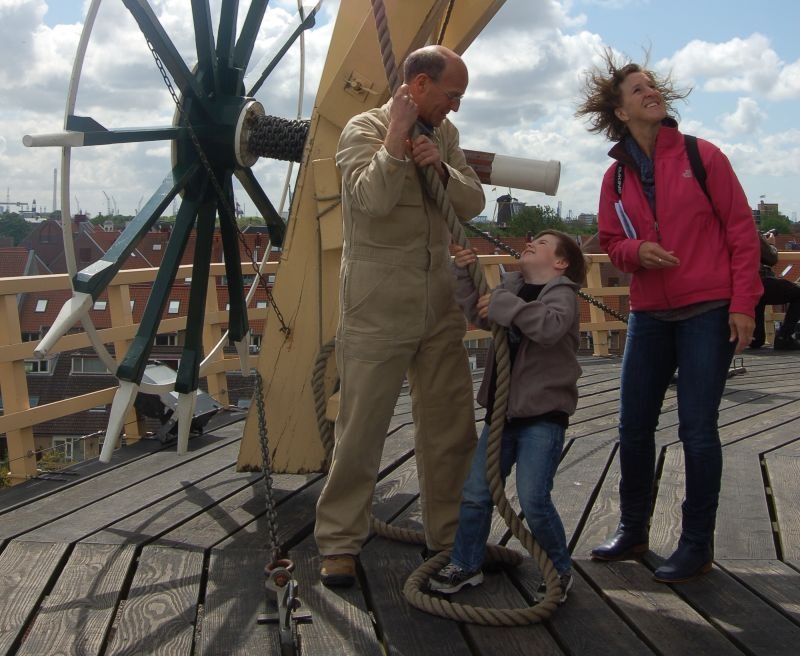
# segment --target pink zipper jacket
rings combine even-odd
[[[698,147],[707,175],[706,183],[713,207],[692,173],[682,134],[668,123],[660,128],[654,152],[655,180],[655,216],[645,195],[636,166],[620,142],[614,145],[608,155],[626,165],[621,197],[617,194],[615,183],[616,162],[609,167],[603,179],[598,216],[600,244],[617,268],[633,274],[630,289],[631,311],[651,311],[678,308],[704,301],[730,300],[729,312],[754,316],[754,310],[763,290],[758,273],[760,249],[751,211],[743,190],[726,156],[710,142],[698,138]],[[657,242],[680,259],[680,265],[672,268],[646,269],[640,265],[638,250],[643,241]]]

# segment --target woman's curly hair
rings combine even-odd
[[[602,51],[603,66],[593,68],[585,73],[582,92],[584,99],[575,112],[577,118],[588,117],[590,132],[603,133],[612,141],[621,141],[628,132],[626,124],[616,116],[615,111],[621,104],[621,95],[620,86],[629,74],[642,71],[651,80],[663,98],[668,116],[679,116],[673,106],[674,101],[686,98],[691,93],[691,88],[684,90],[676,89],[669,74],[663,77],[658,76],[655,72],[646,68],[650,53],[646,53],[644,64],[640,65],[631,61],[619,62],[610,47]]]

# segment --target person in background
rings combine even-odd
[[[485,202],[481,184],[460,147],[458,131],[446,116],[459,108],[468,83],[467,67],[456,53],[442,46],[429,46],[411,53],[404,63],[404,82],[387,104],[351,118],[341,135],[335,160],[342,174],[342,206],[344,229],[336,355],[340,384],[340,404],[335,426],[335,444],[329,474],[317,504],[315,536],[322,559],[321,582],[329,586],[350,586],[356,579],[356,558],[369,532],[371,503],[388,426],[404,379],[408,375],[415,428],[415,451],[427,550],[437,551],[451,547],[455,535],[461,490],[476,442],[472,379],[464,343],[466,320],[455,302],[449,250],[451,236],[441,209],[424,188],[419,167],[432,167],[438,175],[459,219],[466,221],[481,213]],[[411,140],[412,129],[419,120],[424,134]]]
[[[776,333],[773,344],[773,350],[800,350],[800,344],[794,336],[800,317],[800,286],[784,278],[778,278],[772,268],[778,261],[777,250],[775,246],[775,234],[773,230],[763,233],[758,232],[761,246],[760,257],[761,265],[759,271],[764,291],[755,309],[755,327],[753,339],[750,344],[749,349],[759,349],[765,343],[765,305],[787,304],[784,319]]]
[[[512,362],[508,403],[502,437],[500,466],[503,482],[516,462],[517,492],[524,515],[535,538],[553,563],[560,578],[562,604],[573,584],[570,558],[563,525],[551,497],[553,481],[560,459],[570,415],[574,413],[578,399],[577,381],[581,373],[577,358],[580,316],[576,292],[585,281],[586,265],[580,247],[570,235],[547,229],[528,242],[520,258],[520,271],[505,275],[502,284],[490,294],[479,297],[466,266],[477,260],[473,250],[458,248],[454,260],[457,276],[456,298],[473,324],[488,329],[491,321],[507,327],[510,356]],[[483,581],[482,565],[494,506],[487,476],[487,450],[496,383],[493,346],[487,356],[487,366],[478,397],[479,403],[487,408],[486,420],[463,492],[457,534],[449,563],[430,578],[431,590],[448,594]],[[543,582],[536,593],[540,600],[547,592]]]
[[[750,344],[754,329],[754,310],[763,290],[758,276],[759,246],[746,196],[726,156],[711,142],[696,140],[705,171],[708,197],[693,174],[685,139],[674,120],[672,102],[689,94],[675,89],[670,79],[632,62],[618,63],[610,49],[604,52],[604,66],[587,72],[583,98],[575,116],[589,118],[589,130],[607,136],[614,144],[608,155],[614,160],[602,179],[598,219],[600,244],[618,269],[631,273],[630,312],[621,376],[619,443],[620,469],[620,521],[613,535],[590,551],[593,559],[618,561],[648,550],[648,526],[653,503],[656,429],[666,389],[677,369],[678,431],[685,460],[685,496],[682,506],[682,530],[676,550],[654,571],[655,580],[671,583],[689,580],[712,569],[713,541],[722,470],[722,453],[718,429],[718,410],[732,357]],[[616,176],[624,175],[620,193]]]

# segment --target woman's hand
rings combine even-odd
[[[641,266],[648,269],[658,269],[675,267],[680,265],[680,260],[675,256],[673,251],[666,251],[659,243],[648,241],[644,241],[640,246],[638,251]]]
[[[750,345],[754,334],[755,322],[754,318],[741,313],[729,313],[730,338],[729,341],[736,343],[735,352],[737,354],[742,353],[745,348]]]

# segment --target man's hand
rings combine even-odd
[[[420,135],[412,142],[411,149],[412,158],[416,165],[421,168],[430,165],[434,167],[440,177],[444,180],[445,172],[441,159],[441,155],[438,147],[428,136]]]
[[[638,252],[641,266],[648,269],[658,269],[675,267],[680,265],[680,260],[675,256],[673,251],[666,251],[659,243],[648,241],[644,241],[640,246]]]
[[[755,319],[749,316],[741,313],[730,313],[729,317],[730,337],[729,342],[736,342],[735,353],[740,354],[752,341],[755,325]]]
[[[389,154],[398,159],[404,159],[407,155],[411,156],[411,149],[409,137],[418,117],[418,108],[410,94],[410,90],[407,84],[403,84],[398,87],[389,108],[389,124],[384,142],[385,147]]]

